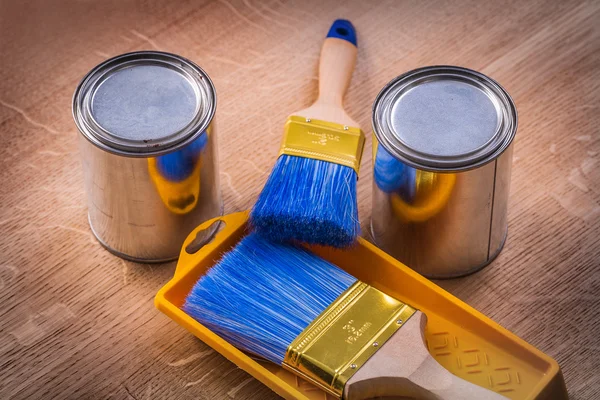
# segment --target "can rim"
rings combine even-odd
[[[72,98],[72,115],[79,132],[95,146],[110,153],[122,156],[146,158],[166,154],[185,146],[201,135],[208,127],[213,120],[216,109],[217,98],[214,84],[206,72],[191,60],[172,53],[157,51],[136,51],[119,55],[108,59],[96,66],[85,75],[79,83]],[[143,145],[138,141],[118,138],[103,128],[94,118],[91,112],[89,94],[113,72],[141,62],[157,65],[161,65],[175,70],[191,82],[196,95],[203,98],[205,103],[203,108],[197,103],[193,119],[182,128],[164,138],[157,140],[144,141]]]
[[[384,86],[375,99],[372,109],[372,126],[376,139],[388,152],[401,161],[415,168],[433,172],[455,172],[475,169],[496,159],[509,147],[515,137],[518,124],[518,115],[513,99],[501,85],[491,78],[481,73],[467,68],[447,65],[436,65],[419,68],[409,71],[393,79]],[[449,157],[439,156],[434,157],[414,149],[404,143],[393,134],[383,119],[385,115],[384,113],[385,101],[390,102],[394,94],[407,85],[413,84],[419,80],[430,78],[441,74],[445,74],[455,76],[461,79],[467,79],[476,81],[482,90],[494,95],[494,99],[501,105],[502,119],[495,134],[484,144],[478,149]]]

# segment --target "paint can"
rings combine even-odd
[[[374,175],[371,229],[375,243],[382,249],[416,271],[429,278],[450,278],[470,274],[489,264],[501,251],[507,237],[507,209],[512,159],[512,142],[517,129],[517,113],[514,103],[506,91],[496,82],[483,74],[465,68],[448,66],[432,66],[411,71],[394,79],[384,87],[375,100],[373,108],[374,150]]]
[[[161,262],[176,259],[186,236],[201,223],[222,214],[222,202],[219,184],[215,122],[216,92],[208,75],[193,62],[173,54],[151,51],[143,51],[120,55],[103,62],[88,73],[77,87],[73,99],[73,117],[80,132],[79,139],[88,204],[89,222],[93,233],[103,246],[116,255],[139,262]]]

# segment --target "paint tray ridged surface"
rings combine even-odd
[[[425,333],[428,350],[439,363],[454,374],[473,383],[497,392],[511,399],[568,399],[563,377],[557,362],[428,280],[413,271],[368,242],[361,239],[356,246],[347,250],[332,250],[325,248],[311,248],[315,253],[337,265],[364,282],[418,308],[429,317]],[[183,246],[174,276],[156,295],[155,304],[158,309],[241,368],[286,399],[325,399],[332,398],[311,384],[302,380],[279,366],[266,362],[259,362],[231,345],[188,315],[181,308],[187,295],[197,281],[224,253],[232,248],[247,232],[248,213],[236,213],[208,221],[194,230],[188,237]],[[222,228],[209,243],[202,245],[204,237],[214,228],[217,223]]]

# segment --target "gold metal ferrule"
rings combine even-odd
[[[283,367],[304,378],[337,398],[341,398],[345,384],[349,379],[417,310],[362,282],[357,281],[341,295],[306,328],[288,347],[284,360]]]
[[[284,135],[279,155],[284,154],[320,160],[335,163],[353,168],[358,175],[365,139],[364,133],[359,128],[351,127],[320,120],[312,120],[297,116],[290,116],[285,125]]]

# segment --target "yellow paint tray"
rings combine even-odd
[[[357,246],[345,251],[323,248],[311,248],[315,253],[344,269],[359,279],[423,311],[428,317],[426,333],[428,349],[438,362],[457,376],[500,393],[512,399],[568,399],[563,377],[557,362],[488,318],[366,241],[361,239]],[[244,212],[216,218],[201,225],[190,234],[184,243],[174,277],[156,294],[155,303],[157,308],[234,363],[286,399],[329,399],[327,395],[309,383],[305,382],[279,367],[267,362],[258,362],[233,346],[187,315],[181,308],[188,293],[200,277],[247,233],[248,213]],[[209,243],[203,245],[203,239],[220,220],[221,229]]]

